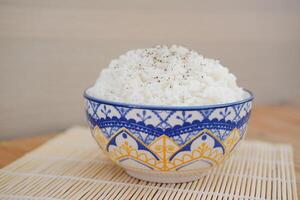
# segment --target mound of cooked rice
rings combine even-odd
[[[227,103],[242,100],[245,95],[243,89],[237,86],[236,77],[229,72],[228,68],[224,67],[216,60],[205,58],[201,55],[184,47],[174,45],[170,47],[160,45],[153,48],[140,49],[128,51],[126,54],[120,56],[118,59],[112,60],[108,67],[103,70],[100,75],[94,86],[88,90],[88,94],[100,99],[135,104],[160,105],[176,106],[180,105],[191,106],[209,105],[214,104]]]

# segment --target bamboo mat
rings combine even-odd
[[[120,168],[116,166],[101,154],[88,129],[77,127],[69,130],[53,139],[6,167],[0,169],[0,199],[31,199],[35,200],[40,199],[50,200],[67,199],[153,199],[157,200],[164,199],[207,199],[211,200],[226,199],[240,199],[249,200],[274,199],[291,200],[298,199],[297,195],[292,150],[291,145],[281,144],[274,144],[256,141],[245,141],[241,146],[238,152],[221,166],[212,170],[209,174],[197,181],[178,184],[161,184],[142,181],[130,177]]]

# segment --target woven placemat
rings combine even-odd
[[[223,199],[242,199],[246,200],[275,199],[292,200],[297,199],[297,194],[291,145],[269,143],[254,141],[245,141],[241,146],[238,152],[221,166],[215,169],[198,181],[178,184],[161,184],[142,181],[130,177],[121,169],[104,157],[91,136],[88,129],[78,127],[71,129],[55,138],[4,168],[0,170],[0,199],[90,199],[208,199],[212,200]]]

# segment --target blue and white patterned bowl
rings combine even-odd
[[[231,103],[208,106],[153,106],[128,104],[108,101],[96,98],[89,95],[87,90],[84,94],[86,105],[86,112],[88,121],[93,135],[100,147],[106,154],[111,159],[124,169],[130,175],[137,178],[149,181],[171,183],[185,182],[197,179],[204,173],[213,167],[223,162],[244,138],[251,111],[253,97],[252,93],[246,90],[247,96],[244,100]]]

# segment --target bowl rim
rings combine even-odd
[[[92,96],[88,94],[88,90],[92,87],[90,87],[84,90],[84,92],[83,97],[89,100],[102,104],[125,107],[132,108],[141,109],[162,110],[196,110],[209,109],[222,108],[241,104],[252,101],[254,99],[254,95],[253,94],[250,90],[242,88],[244,92],[248,93],[248,97],[242,100],[227,103],[217,104],[198,106],[166,106],[160,105],[140,104],[134,104],[122,102],[112,101],[99,98]]]

